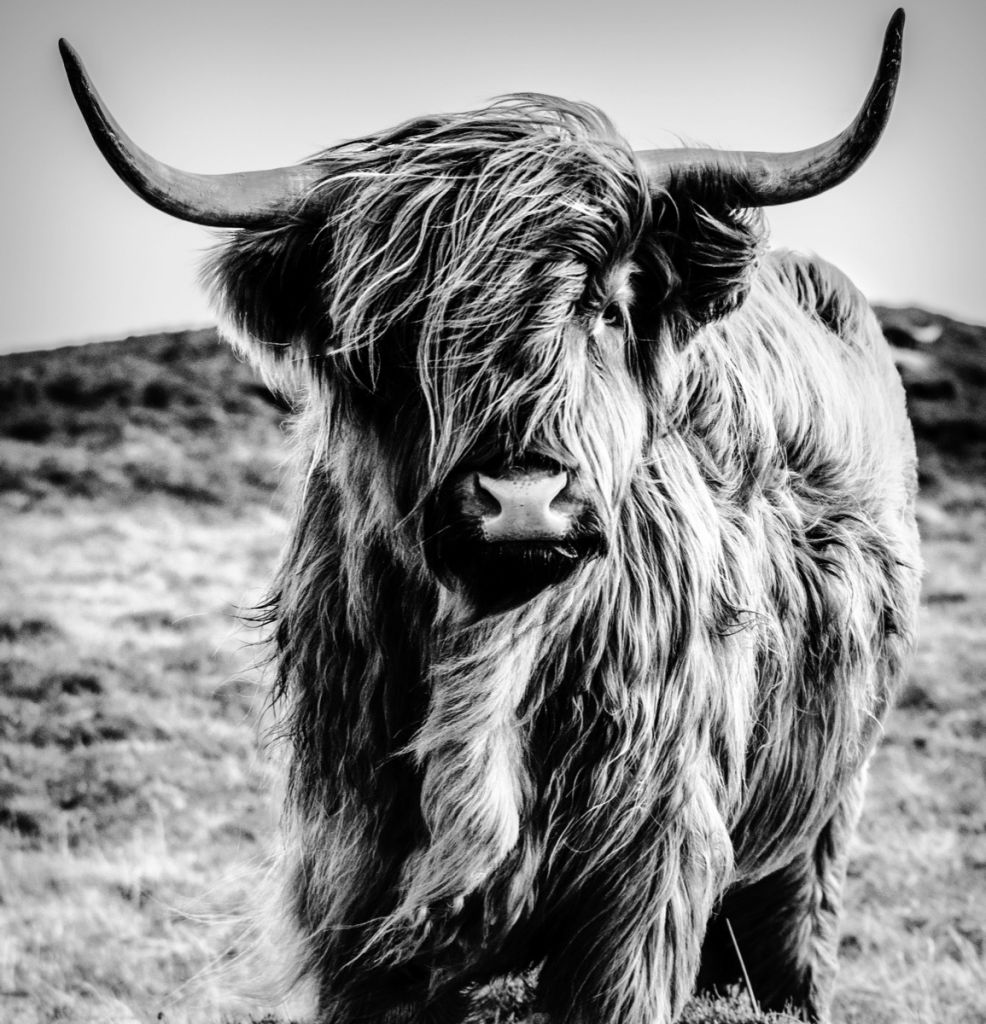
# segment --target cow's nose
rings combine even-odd
[[[481,525],[484,536],[491,541],[524,541],[561,539],[572,529],[572,510],[559,498],[569,481],[566,471],[534,470],[515,469],[496,477],[477,474],[477,488],[489,497],[497,508],[495,512],[488,511],[482,516]]]

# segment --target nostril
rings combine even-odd
[[[496,516],[501,512],[502,507],[493,490],[486,486],[485,482],[494,478],[487,477],[482,472],[471,474],[470,489],[473,500],[469,503],[472,507],[471,511],[485,517]]]

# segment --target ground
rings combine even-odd
[[[276,839],[277,750],[263,739],[264,678],[254,632],[239,615],[259,599],[286,533],[284,409],[219,344],[210,330],[1,359],[0,371],[0,779],[0,1020],[17,1024],[61,1021],[249,1022],[270,1012],[260,998],[233,999],[256,974],[248,919],[264,863]],[[866,811],[853,849],[843,929],[837,1019],[845,1024],[972,1024],[986,1017],[986,331],[915,310],[884,310],[918,432],[922,472],[921,521],[927,567],[918,655],[874,763]],[[754,1019],[741,993],[732,1004],[691,1008],[691,1024],[746,1023]],[[495,1006],[499,1024],[523,1018],[512,988]],[[302,1003],[278,1009],[279,1020],[304,1019]]]

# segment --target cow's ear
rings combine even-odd
[[[645,275],[662,279],[665,283],[657,292],[659,307],[642,313],[652,319],[671,321],[675,339],[682,343],[704,325],[727,316],[740,306],[748,294],[764,244],[765,237],[762,218],[758,210],[746,210],[713,201],[700,202],[685,194],[655,203],[653,226],[642,243],[637,259]]]
[[[232,233],[210,253],[201,275],[221,319],[222,331],[233,344],[264,371],[280,388],[296,381],[298,369],[311,370],[327,334],[327,319],[321,287],[327,261],[317,224],[295,221],[267,230],[246,229]]]
[[[693,203],[688,203],[683,214],[684,223],[680,226],[671,255],[681,279],[682,301],[687,311],[699,326],[727,316],[739,307],[748,295],[765,240],[762,216],[759,211]]]

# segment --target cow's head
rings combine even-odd
[[[483,610],[506,607],[566,578],[607,548],[618,529],[621,504],[659,426],[662,390],[674,378],[674,354],[705,323],[728,314],[744,299],[761,238],[757,208],[812,196],[848,177],[870,153],[886,123],[896,83],[903,16],[899,11],[890,23],[876,80],[856,121],[831,142],[792,155],[680,149],[634,153],[595,109],[543,96],[519,95],[479,111],[422,119],[326,151],[301,164],[272,171],[216,176],[192,175],[161,164],[135,145],[112,119],[69,46],[62,44],[70,81],[98,146],[122,178],[149,203],[186,220],[237,230],[223,242],[209,263],[208,278],[234,340],[278,381],[301,377],[312,395],[313,474],[329,474],[402,561],[430,574]]]

